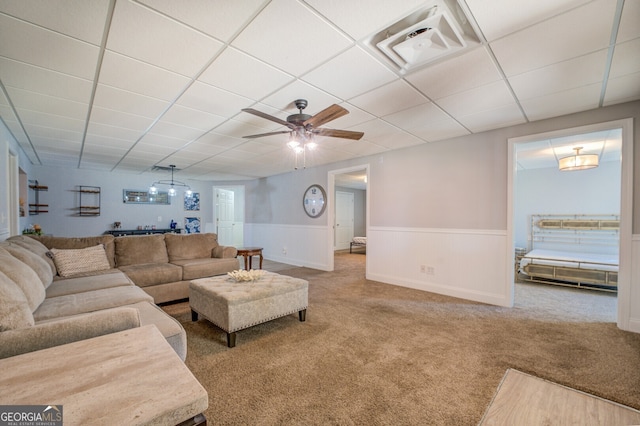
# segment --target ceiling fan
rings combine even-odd
[[[349,111],[338,105],[334,104],[323,110],[313,116],[302,113],[307,106],[307,100],[303,99],[298,99],[293,102],[299,110],[298,114],[289,115],[285,121],[276,117],[251,108],[242,109],[242,111],[264,118],[282,125],[287,126],[290,130],[279,131],[246,136],[243,138],[257,138],[279,134],[290,133],[294,136],[303,138],[314,135],[334,137],[356,140],[361,139],[365,133],[343,130],[320,128],[318,127],[322,125],[349,113]]]

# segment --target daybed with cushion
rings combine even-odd
[[[28,237],[16,236],[0,244],[0,359],[149,324],[154,324],[181,358],[186,359],[186,334],[180,323],[165,313],[153,303],[153,298],[132,283],[125,274],[118,270],[94,271],[99,274],[93,276],[86,272],[67,279],[59,277],[56,263],[47,256],[49,249],[37,241]],[[102,259],[106,258],[106,251],[99,245],[102,250]]]

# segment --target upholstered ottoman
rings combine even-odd
[[[199,314],[227,333],[227,347],[235,347],[237,331],[281,317],[298,312],[300,321],[305,321],[308,304],[308,281],[265,271],[264,276],[257,281],[238,282],[227,276],[219,276],[194,280],[190,282],[190,291],[189,300],[193,321],[197,321]]]

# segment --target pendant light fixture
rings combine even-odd
[[[169,185],[168,194],[171,198],[177,195],[176,186],[181,187],[185,187],[185,197],[189,198],[193,195],[193,191],[191,190],[190,186],[180,181],[174,180],[174,169],[177,167],[174,165],[168,165],[171,170],[171,180],[159,180],[154,182],[150,187],[148,191],[149,194],[154,195],[158,193],[158,185]]]
[[[599,159],[598,155],[594,154],[580,154],[580,150],[584,148],[580,147],[574,147],[575,154],[570,156],[559,159],[559,171],[567,171],[584,170],[598,167],[599,163]]]

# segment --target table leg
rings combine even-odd
[[[236,343],[236,332],[231,332],[233,333],[227,333],[227,345],[230,349],[231,348],[235,347]]]
[[[260,269],[264,268],[263,267],[263,258],[262,253],[261,251],[259,255],[260,261]]]
[[[248,256],[246,255],[244,255],[244,264],[245,270],[248,270]]]
[[[252,260],[253,256],[251,255],[250,254],[248,258],[249,260],[249,269],[252,269]]]

